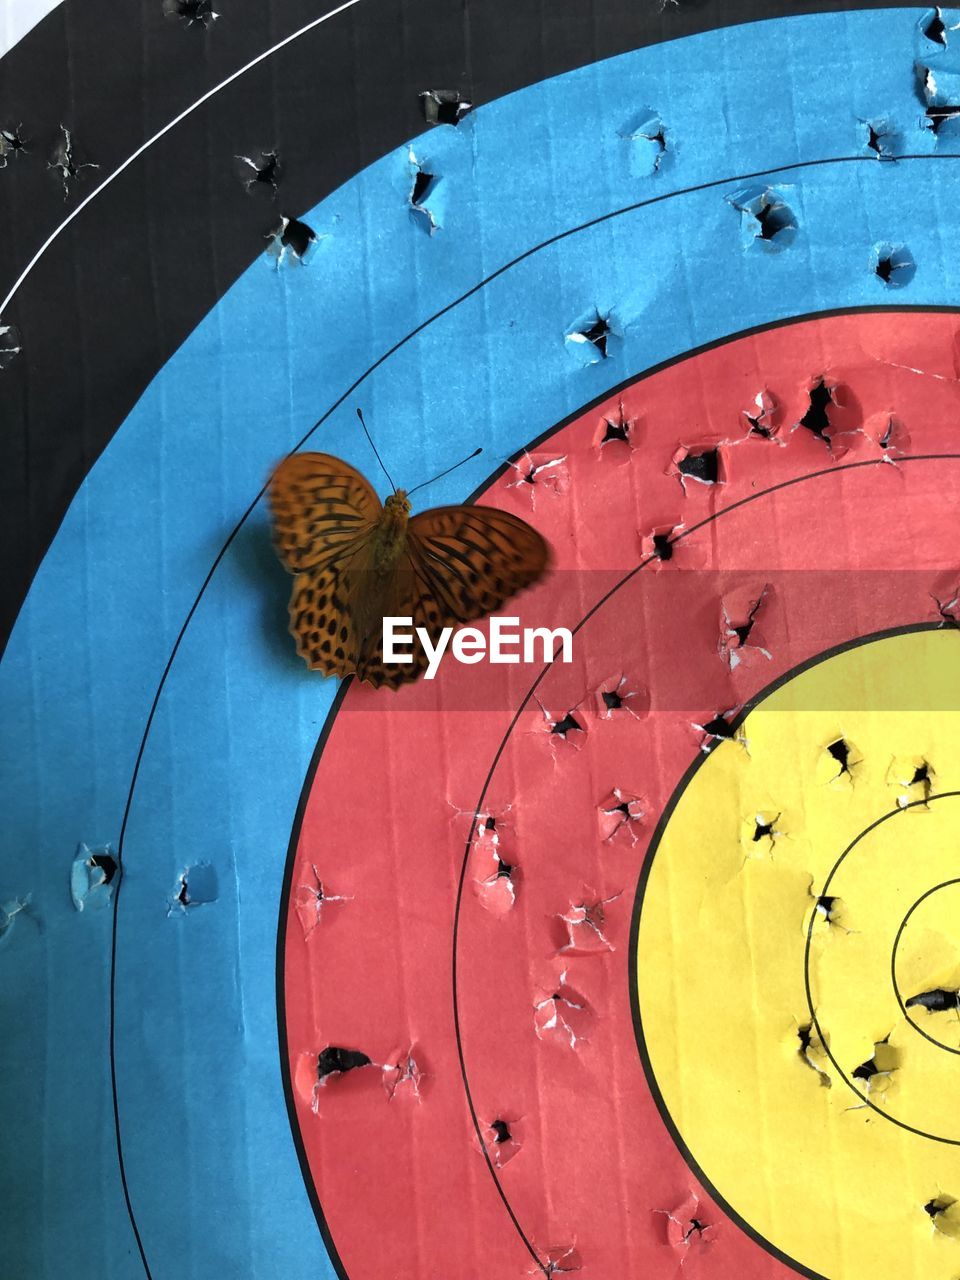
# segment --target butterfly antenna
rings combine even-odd
[[[387,478],[392,488],[396,491],[397,487],[392,479],[379,454],[365,422],[362,411],[358,406],[356,411],[362,427],[379,464]]]
[[[424,487],[431,484],[444,477],[482,453],[482,448],[478,447],[475,451],[457,463],[438,474],[431,479],[416,486],[412,489],[408,491],[409,495]]]

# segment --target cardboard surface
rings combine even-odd
[[[947,85],[953,52],[923,35],[931,15],[892,9],[741,26],[622,54],[480,105],[455,128],[403,124],[396,139],[341,111],[335,166],[283,195],[319,238],[305,266],[260,253],[277,205],[250,203],[231,166],[273,95],[291,111],[263,143],[287,148],[306,82],[337,98],[317,62],[275,63],[161,145],[85,210],[33,274],[21,304],[50,327],[24,325],[27,365],[2,370],[18,534],[43,547],[83,465],[92,464],[34,581],[0,668],[6,836],[0,850],[0,983],[4,1112],[0,1191],[11,1224],[0,1267],[13,1277],[307,1276],[428,1275],[633,1274],[767,1275],[834,1264],[741,1196],[701,1135],[675,1132],[697,1113],[669,1096],[670,1041],[637,1053],[631,907],[648,840],[704,738],[700,726],[820,653],[878,631],[947,622],[957,571],[954,465],[905,456],[956,452],[956,138],[925,127],[913,64],[927,58]],[[548,528],[563,568],[521,608],[581,616],[661,541],[689,528],[671,561],[636,574],[582,627],[575,666],[551,671],[483,782],[528,681],[452,672],[381,709],[355,689],[328,723],[336,690],[299,667],[285,632],[288,580],[272,553],[259,491],[275,459],[305,439],[375,473],[353,415],[359,402],[400,482],[417,483],[482,443],[485,455],[422,495],[431,503],[462,500],[475,490]],[[508,63],[520,82],[635,41],[593,9],[597,45],[566,19]],[[515,892],[486,884],[495,855],[468,838],[477,803],[503,819],[503,851],[518,841]],[[319,42],[347,75],[369,39],[399,63],[379,15]],[[947,1177],[915,1209],[937,1267],[951,1258]],[[935,942],[937,981],[950,982],[950,897],[935,895],[911,916]],[[203,43],[171,84],[188,99],[224,54]],[[318,1055],[334,1046],[372,1061],[314,1090]],[[206,192],[210,156],[222,157],[198,239],[179,182]],[[948,781],[942,736],[920,744],[917,726],[890,754],[930,759]],[[756,234],[766,209],[789,209],[793,232],[777,245]],[[599,707],[624,675],[639,713],[605,719]],[[599,442],[622,403],[638,424],[633,445]],[[905,985],[927,969],[908,925],[898,955]],[[138,275],[110,255],[136,210]],[[428,220],[409,205],[417,168],[434,174]],[[584,698],[584,743],[549,731]],[[824,1247],[856,1250],[856,1222],[834,1225]],[[878,160],[867,122],[882,123],[897,162]],[[790,1047],[797,1089],[824,1087]],[[500,55],[502,12],[489,8],[491,66]],[[63,329],[83,336],[83,357],[65,362]],[[330,897],[315,928],[315,864]],[[99,875],[110,856],[124,864],[110,894]],[[694,475],[716,444],[717,484]],[[283,866],[303,796],[303,840]],[[913,1198],[921,1177],[908,1159],[900,1186]],[[376,110],[406,121],[382,85]],[[829,1126],[879,1119],[829,1111]],[[748,645],[736,636],[763,595]],[[428,64],[459,79],[462,57]],[[603,321],[606,353],[582,336]],[[775,794],[757,812],[779,822]],[[452,922],[459,919],[454,1003]],[[736,808],[738,833],[757,801]]]

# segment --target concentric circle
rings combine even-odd
[[[897,932],[891,960],[891,978],[895,996],[904,1016],[921,1036],[951,1053],[960,1054],[960,895],[960,879],[951,879],[931,887],[910,907]]]
[[[29,146],[8,158],[0,185],[14,215],[3,252],[23,350],[3,373],[13,487],[4,511],[22,576],[52,540],[4,655],[0,699],[8,743],[1,908],[3,972],[17,1000],[5,1037],[8,1237],[4,1257],[13,1275],[161,1272],[204,1275],[454,1275],[467,1280],[578,1268],[585,1278],[678,1272],[769,1280],[788,1265],[772,1244],[741,1232],[687,1162],[656,1107],[637,1062],[629,1009],[629,904],[655,824],[689,759],[768,682],[819,652],[871,632],[949,618],[956,583],[957,217],[955,125],[923,107],[927,88],[948,93],[958,37],[940,14],[788,0],[763,12],[804,12],[641,49],[641,44],[755,16],[756,1],[590,6],[501,6],[403,5],[403,55],[383,46],[384,6],[359,2],[307,15],[278,0],[267,27],[225,14],[206,31],[165,18],[158,3],[42,23],[9,83]],[[260,489],[279,456],[308,442],[370,470],[372,459],[354,416],[358,398],[393,474],[412,485],[483,445],[483,458],[437,482],[427,502],[462,501],[492,466],[537,440],[484,495],[533,519],[555,543],[562,572],[522,610],[579,627],[575,667],[464,685],[453,676],[387,708],[299,668],[285,632],[287,582],[271,551]],[[902,935],[904,1003],[949,988],[940,897],[917,908]],[[116,851],[111,912],[76,911],[64,885],[78,846]],[[317,234],[308,264],[262,254],[271,226],[293,212]],[[429,125],[430,84],[466,91],[475,104],[456,124]],[[58,1106],[51,1026],[84,1084],[83,1105]],[[280,150],[281,189],[245,190],[260,147]],[[45,165],[65,127],[76,143],[77,174]],[[101,18],[120,57],[114,79],[84,73],[102,60]],[[119,105],[142,54],[150,69],[138,111]],[[919,1026],[949,1029],[949,1015],[911,1002]],[[286,875],[280,872],[300,789],[304,792]],[[319,1085],[319,1060],[354,1067]]]
[[[398,1256],[415,1256],[423,1196],[449,1206],[429,1223],[430,1254],[459,1275],[542,1270],[569,1254],[586,1274],[661,1273],[696,1249],[721,1276],[822,1275],[779,1233],[725,1193],[638,1063],[630,990],[646,977],[679,992],[681,966],[670,950],[642,951],[640,978],[632,957],[630,904],[659,820],[694,757],[707,768],[754,753],[737,742],[737,711],[819,654],[903,643],[896,669],[918,674],[951,642],[934,602],[950,541],[947,503],[960,475],[950,451],[953,394],[949,379],[918,379],[907,326],[863,315],[808,322],[746,337],[626,384],[529,447],[480,496],[530,518],[555,546],[558,570],[548,584],[516,602],[523,621],[573,626],[575,662],[543,669],[442,667],[437,682],[402,691],[385,709],[370,690],[353,685],[325,730],[291,846],[283,953],[283,1010],[291,1117],[317,1211],[350,1277],[374,1274],[383,1242],[355,1229],[373,1188],[391,1182],[391,1209],[377,1215]],[[950,782],[947,755],[921,739],[931,692],[920,675],[903,684],[900,710],[916,731],[886,753],[873,805],[861,812],[830,748],[846,733],[854,772],[871,737],[843,717],[863,704],[855,681],[841,702],[827,689],[834,718],[808,781],[846,814],[841,829],[823,829],[823,859],[798,881],[796,1007],[783,1014],[782,1053],[819,1090],[821,1074],[799,1058],[807,914],[839,853],[883,811],[922,826],[922,817],[899,807],[923,756],[941,788]],[[714,1059],[752,1044],[746,1014],[717,1029],[717,1040],[671,1054],[689,1092],[706,1092],[729,1149],[741,1149],[738,1106],[764,1124],[782,1100],[760,1080],[730,1083],[737,1105],[714,1084]],[[789,846],[797,830],[772,787],[740,809],[741,789],[732,783],[726,799],[709,798],[708,851],[730,815],[751,877],[763,873],[751,835]],[[850,429],[834,450],[800,424],[825,349],[834,352],[830,378],[846,390],[833,425]],[[697,926],[704,886],[695,870],[661,918],[678,939]],[[330,1045],[364,1053],[385,1072],[353,1072],[315,1088],[315,1068]],[[812,1179],[819,1149],[808,1131],[772,1203],[787,1217],[794,1187]],[[915,436],[910,455],[889,459],[874,430],[893,402]],[[717,446],[718,482],[694,482],[677,467],[678,440],[694,453]],[[767,436],[737,426],[762,389],[779,404]],[[706,962],[729,919],[688,948],[724,986],[727,960]],[[911,902],[901,902],[874,979],[895,1007],[888,976],[895,930]],[[758,975],[770,974],[784,947],[774,926],[754,958]],[[296,906],[316,901],[316,875],[333,900],[317,925]],[[886,1031],[870,1026],[849,1071],[869,1063]],[[608,423],[628,422],[643,448],[607,436]],[[795,771],[796,741],[778,744],[785,775]],[[873,1115],[838,1077],[834,1097]],[[875,519],[880,500],[896,503],[897,521]],[[960,689],[942,682],[936,695],[960,707]],[[917,570],[916,548],[922,544],[936,559]],[[350,831],[350,858],[337,856],[341,832]],[[386,1091],[403,1062],[405,1087]],[[453,954],[452,986],[438,982]],[[816,981],[830,979],[814,951]]]
[[[693,767],[669,807],[651,851],[637,912],[637,1027],[649,1078],[673,1127],[705,1180],[749,1228],[811,1273],[832,1277],[902,1277],[922,1258],[925,1276],[952,1280],[956,1264],[924,1210],[936,1194],[960,1184],[960,1079],[955,1058],[915,1033],[890,984],[891,961],[904,918],[957,868],[960,798],[948,785],[957,775],[960,726],[954,633],[930,629],[870,639],[819,658],[752,702],[733,739],[720,744]],[[957,922],[944,897],[939,927],[911,959],[956,942]]]
[[[901,1070],[903,1056],[899,1044],[902,1033],[891,997],[911,1025],[917,1026],[886,981],[886,971],[895,969],[902,924],[894,936],[891,965],[885,964],[884,948],[903,902],[911,900],[917,884],[937,883],[911,906],[906,918],[947,883],[936,880],[942,869],[958,867],[958,792],[948,792],[907,800],[875,821],[845,849],[817,894],[817,908],[810,913],[804,955],[804,979],[812,1025],[837,1075],[877,1114],[920,1137],[960,1146],[960,1110],[954,1112],[948,1100],[958,1087],[955,1063],[938,1062],[927,1052],[911,1052],[910,1073]],[[829,1034],[831,993],[841,992],[845,1036],[863,1035],[866,1027],[884,1017],[899,1029],[876,1042],[873,1056],[851,1069],[845,1067],[836,1037]],[[947,928],[940,945],[956,946],[960,912],[954,897],[952,922],[940,921]],[[919,832],[893,820],[921,812],[931,815]],[[849,946],[833,947],[838,927],[849,935]],[[946,675],[942,667],[934,660],[933,671]],[[954,655],[944,648],[944,655],[951,663]],[[883,979],[878,983],[878,960]],[[951,905],[938,898],[937,906]]]

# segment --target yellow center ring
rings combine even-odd
[[[659,1106],[695,1171],[741,1224],[776,1254],[809,1274],[843,1280],[954,1280],[960,1273],[960,893],[960,637],[955,631],[919,629],[865,640],[808,665],[755,702],[732,740],[721,742],[691,768],[658,827],[637,901],[635,1014],[642,1057]]]

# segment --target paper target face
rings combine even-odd
[[[960,1270],[957,755],[958,221],[951,12],[890,10],[786,16],[689,35],[690,9],[667,7],[647,48],[620,15],[613,35],[544,49],[543,73],[482,91],[489,43],[474,30],[474,83],[453,119],[451,101],[299,206],[234,180],[240,207],[298,214],[286,239],[252,234],[235,284],[196,285],[198,323],[105,436],[32,584],[0,668],[10,837],[1,865],[0,959],[21,1010],[10,1031],[11,1140],[29,1154],[3,1192],[21,1224],[10,1252],[21,1276],[140,1276],[510,1277],[554,1274],[952,1280]],[[299,665],[286,629],[289,580],[273,554],[262,486],[277,458],[298,447],[341,455],[387,492],[355,419],[360,405],[397,483],[410,488],[482,445],[484,454],[422,493],[423,506],[472,500],[518,513],[552,544],[552,573],[504,610],[529,627],[570,629],[571,661],[469,666],[445,658],[436,679],[391,693],[321,680]],[[272,53],[183,121],[184,140],[207,131],[228,161],[242,147],[230,115],[310,81],[312,40],[344,66],[368,37],[359,0],[349,21],[333,17]],[[125,210],[133,166],[69,223],[77,234],[99,200]],[[55,1066],[66,1054],[86,1085],[67,1105]],[[37,349],[26,277],[20,360]],[[288,181],[322,163],[296,150]]]
[[[478,697],[472,673],[447,665],[439,688],[406,690],[387,714],[373,714],[370,690],[351,688],[327,728],[309,782],[289,883],[284,1006],[294,1110],[309,1177],[348,1274],[374,1272],[380,1243],[348,1228],[358,1200],[376,1202],[391,1183],[390,1220],[422,1237],[418,1197],[445,1194],[449,1207],[427,1246],[453,1269],[469,1224],[502,1241],[504,1269],[593,1259],[600,1275],[681,1265],[703,1274],[839,1274],[841,1252],[864,1256],[863,1273],[907,1266],[914,1249],[948,1267],[952,1243],[923,1207],[958,1174],[949,1110],[954,1059],[917,1033],[929,1020],[945,1035],[954,1011],[930,1011],[922,997],[949,988],[957,963],[948,896],[953,844],[949,786],[934,758],[952,759],[956,717],[940,710],[953,677],[953,632],[942,629],[914,548],[948,545],[953,485],[948,378],[941,431],[922,378],[892,358],[905,324],[922,326],[927,351],[954,332],[946,318],[859,315],[778,327],[705,351],[621,388],[524,453],[480,498],[528,514],[559,551],[556,576],[518,606],[525,618],[568,617],[577,639],[577,658]],[[802,421],[812,390],[800,373],[820,350],[834,353],[833,452],[842,450],[844,413],[875,427],[853,430],[839,459]],[[920,391],[933,452],[895,461],[874,428]],[[718,448],[716,484],[644,466],[651,451],[665,458],[692,416],[701,426],[698,449]],[[933,891],[927,920],[894,987],[890,969],[900,924]],[[879,1241],[863,1238],[861,1168],[871,1171],[887,1228]],[[317,1069],[329,1047],[362,1047],[375,1065],[342,1075]],[[803,1227],[832,1213],[839,1185],[850,1189],[850,1225],[832,1238]],[[843,1148],[835,1182],[808,1176],[814,1138]],[[665,543],[639,536],[637,512],[676,512],[686,521],[661,522]],[[803,1211],[785,1222],[769,1191],[772,1176],[792,1187]],[[743,394],[762,368],[767,404],[759,431]],[[436,1117],[428,1146],[409,1150],[426,1104]],[[894,525],[873,518],[893,484],[901,520]],[[391,876],[382,877],[385,813],[392,811]],[[523,1174],[531,1146],[551,1155],[534,1180]],[[364,899],[382,926],[373,942],[354,904]],[[430,977],[453,965],[455,1005]],[[610,572],[624,542],[639,552],[630,570]],[[350,831],[350,867],[333,856],[340,831]],[[412,1160],[417,1176],[398,1182],[390,1171]],[[641,1219],[632,1234],[618,1226],[628,1208]],[[372,986],[363,959],[372,945],[377,956]],[[370,1111],[383,1095],[389,1102],[368,1130]],[[449,918],[447,931],[411,923]],[[873,380],[881,360],[893,381]]]

